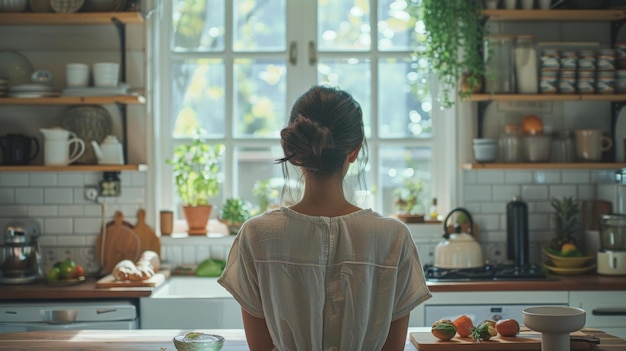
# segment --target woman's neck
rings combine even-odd
[[[301,201],[290,207],[293,210],[300,213],[313,216],[335,217],[349,214],[361,209],[348,201],[345,197],[343,189],[343,178],[341,174],[337,174],[326,177],[314,176],[309,175],[306,180],[304,193]]]

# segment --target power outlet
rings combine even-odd
[[[98,187],[94,186],[89,186],[85,188],[85,199],[91,201],[96,201],[98,197],[99,193],[98,191]]]

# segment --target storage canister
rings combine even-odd
[[[484,53],[486,66],[485,83],[486,92],[493,93],[513,93],[515,88],[515,75],[513,55],[513,35],[490,35],[485,38]]]
[[[573,70],[577,69],[577,65],[578,57],[577,52],[573,50],[566,50],[561,52],[560,61],[560,68],[566,70]]]
[[[560,55],[558,50],[554,49],[542,49],[540,58],[541,64],[541,69],[545,71],[546,70],[556,70],[560,69]]]
[[[615,93],[615,71],[599,71],[598,74],[596,86],[596,92],[599,94],[611,94]]]
[[[540,93],[549,94],[553,94],[557,92],[558,84],[558,72],[556,71],[542,70],[540,80]]]
[[[615,70],[616,66],[615,65],[615,50],[611,49],[603,49],[599,51],[597,61],[597,69],[600,71]]]
[[[578,50],[578,70],[583,71],[595,71],[596,67],[596,59],[594,50]]]
[[[578,72],[577,86],[577,90],[579,94],[594,94],[596,90],[596,81],[594,76],[594,72],[589,72],[585,71],[583,72]]]
[[[616,79],[615,84],[616,92],[619,93],[626,93],[626,70],[617,70],[616,73]]]
[[[576,70],[562,70],[560,73],[560,77],[558,83],[558,92],[562,94],[574,94],[576,91]]]
[[[499,140],[499,146],[502,162],[509,163],[514,163],[522,161],[522,143],[520,127],[515,124],[507,124],[504,128],[504,130]]]
[[[521,93],[536,94],[538,91],[538,80],[537,57],[535,46],[532,35],[518,35],[515,42],[514,53],[516,79],[517,93]]]
[[[569,163],[574,162],[575,158],[575,147],[573,133],[570,131],[564,130],[566,131],[560,131],[555,133],[554,136],[551,149],[552,153],[552,162],[563,163]]]

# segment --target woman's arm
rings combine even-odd
[[[265,319],[253,316],[242,308],[242,318],[247,341],[250,351],[271,351],[274,347]],[[407,326],[408,324],[408,318],[407,320]]]
[[[406,316],[391,322],[389,332],[386,340],[381,351],[385,351],[404,350],[406,343],[407,332],[409,321],[409,315]]]

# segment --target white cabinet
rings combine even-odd
[[[598,328],[608,333],[622,338],[626,338],[626,291],[571,291],[569,294],[569,302],[571,307],[578,307],[586,310],[586,322],[585,327],[592,328]]]

